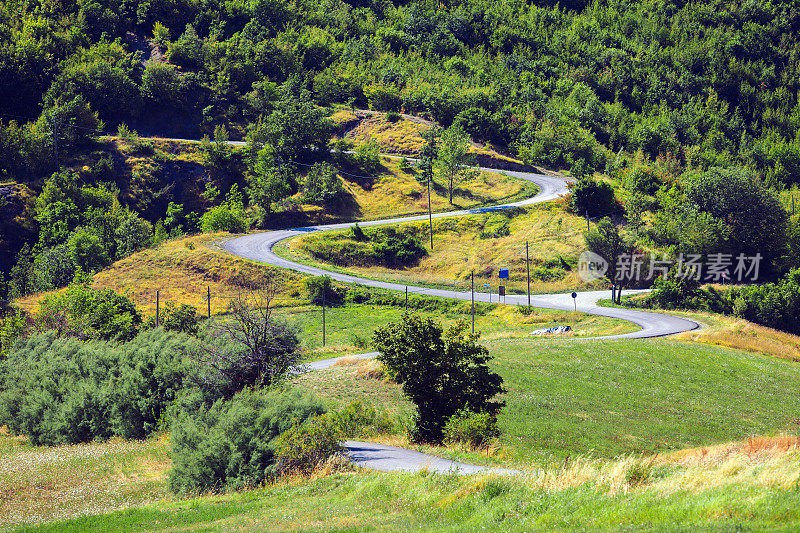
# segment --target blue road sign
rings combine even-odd
[[[502,279],[503,278],[509,278],[509,269],[507,268],[503,268],[499,269],[498,277]]]

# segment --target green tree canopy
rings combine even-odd
[[[495,397],[504,392],[502,378],[490,370],[488,364],[490,357],[487,349],[477,343],[478,336],[466,334],[467,326],[463,322],[453,326],[444,331],[442,326],[431,319],[424,319],[417,315],[404,313],[402,320],[377,329],[373,335],[373,345],[381,354],[377,357],[386,367],[396,381],[401,384],[404,393],[416,406],[414,438],[422,442],[442,442],[444,425],[458,410],[467,409],[473,412],[487,412],[495,415],[505,404]]]

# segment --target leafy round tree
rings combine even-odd
[[[486,348],[477,343],[478,335],[466,333],[467,327],[462,321],[444,331],[442,325],[429,318],[425,319],[415,314],[404,313],[401,321],[377,329],[373,335],[374,346],[381,353],[378,357],[395,380],[402,385],[403,392],[415,405],[417,410],[412,438],[419,442],[439,443],[443,438],[443,429],[448,420],[460,410],[465,409],[475,413],[486,412],[494,417],[506,403],[494,398],[504,392],[502,377],[491,371],[488,365],[490,357]]]

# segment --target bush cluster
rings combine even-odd
[[[400,231],[394,228],[378,228],[365,230],[355,225],[350,234],[344,233],[332,235],[311,235],[303,241],[303,248],[317,259],[343,266],[362,266],[379,265],[393,268],[404,267],[416,264],[421,258],[427,255],[427,251],[413,231]]]
[[[35,321],[38,330],[56,330],[62,336],[74,336],[84,339],[88,338],[123,342],[133,339],[138,332],[142,321],[142,317],[130,299],[109,289],[95,290],[77,283],[69,286],[66,290],[45,296],[42,300]]]
[[[127,438],[142,438],[157,430],[160,422],[184,385],[185,356],[195,340],[185,335],[156,329],[142,333],[130,342],[120,345],[99,341],[82,342],[73,338],[60,338],[52,331],[32,336],[18,343],[0,363],[0,421],[16,434],[26,434],[34,445],[52,445],[86,442],[97,439],[103,440],[115,435]]]
[[[474,412],[464,409],[453,415],[447,422],[444,428],[444,441],[452,443],[464,443],[476,448],[486,447],[491,441],[500,435],[496,414],[485,412]]]
[[[198,393],[180,399],[175,417],[171,437],[173,467],[169,475],[169,488],[178,493],[193,493],[250,487],[262,483],[267,476],[279,474],[275,458],[280,435],[313,417],[325,413],[325,408],[321,401],[310,393],[295,389],[266,391],[246,389],[229,400],[218,400],[209,406]]]

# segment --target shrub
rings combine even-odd
[[[477,448],[487,446],[494,438],[498,437],[500,433],[495,415],[485,412],[473,412],[463,409],[450,418],[444,428],[444,437],[446,442],[455,443],[465,443]]]
[[[0,362],[0,423],[7,425],[13,433],[27,435],[33,445],[54,445],[106,439],[114,435],[130,438],[142,438],[156,430],[162,417],[183,387],[183,365],[185,354],[193,340],[186,336],[157,329],[143,333],[131,342],[120,346],[98,341],[81,342],[76,339],[58,338],[54,331],[34,335],[13,347],[5,361]]]
[[[243,210],[237,209],[227,204],[222,204],[212,208],[201,216],[201,228],[204,233],[209,233],[225,231],[231,233],[243,233],[247,231],[248,225],[247,219]]]
[[[390,111],[385,114],[385,120],[388,122],[393,123],[397,122],[401,119],[401,115],[397,112],[393,111]]]
[[[278,448],[277,436],[325,411],[322,402],[310,393],[290,389],[272,391],[246,390],[239,393],[230,400],[217,400],[209,408],[198,394],[188,395],[179,401],[171,436],[173,467],[169,474],[169,489],[177,493],[194,493],[251,487],[262,483],[267,477],[278,473],[275,454]]]
[[[356,222],[351,228],[351,236],[355,241],[359,242],[363,242],[368,240],[362,228]]]
[[[169,64],[156,61],[147,61],[142,76],[141,92],[144,97],[152,99],[157,104],[171,106],[180,106],[180,88],[181,80],[179,75],[175,66]]]
[[[380,159],[380,148],[378,144],[374,139],[370,139],[368,142],[358,145],[355,149],[353,156],[355,163],[362,172],[369,174],[374,174],[378,172],[381,166]]]
[[[488,219],[479,234],[479,238],[483,239],[504,237],[510,235],[510,230],[509,223],[506,217],[500,216],[498,217],[492,217]]]
[[[660,185],[660,180],[652,168],[640,166],[630,170],[626,174],[623,179],[625,187],[632,192],[637,192],[650,195],[654,194]]]
[[[329,204],[334,202],[345,192],[342,183],[335,170],[330,164],[323,162],[314,164],[306,177],[303,190],[302,200],[307,203],[318,204]]]
[[[420,240],[410,233],[404,235],[398,232],[393,228],[383,228],[372,235],[374,253],[382,264],[389,267],[399,267],[411,265],[417,263],[421,257],[427,256],[427,251],[421,243]]]
[[[402,157],[400,161],[398,166],[400,170],[406,173],[413,173],[414,169],[413,165],[411,163],[406,157]]]
[[[659,276],[654,282],[652,291],[646,298],[648,304],[657,308],[664,309],[704,309],[706,305],[705,293],[699,287],[699,283],[689,276],[681,277],[675,275],[672,273],[665,277]]]
[[[324,298],[326,305],[339,305],[343,300],[343,295],[333,284],[330,276],[313,276],[305,279],[304,283],[309,299],[314,303],[321,306]]]
[[[142,320],[141,316],[130,299],[109,289],[97,291],[80,284],[72,284],[64,291],[45,296],[41,301],[35,321],[36,328],[41,331],[53,329],[57,331],[59,336],[73,336],[123,342],[130,340],[137,335]]]
[[[197,335],[198,331],[198,324],[197,309],[193,306],[182,304],[177,310],[171,302],[166,305],[164,313],[163,326],[165,330],[183,332],[192,335]]]
[[[340,431],[343,437],[352,438],[367,438],[379,434],[390,434],[395,430],[395,426],[385,411],[378,411],[370,404],[365,403],[360,400],[358,400],[348,405],[348,406],[334,415]]]
[[[324,414],[310,418],[300,425],[296,420],[292,427],[278,437],[276,444],[276,458],[277,470],[282,473],[295,472],[306,474],[310,473],[329,458],[341,450],[343,436],[339,425],[335,417],[330,414]]]
[[[609,183],[596,180],[590,177],[585,177],[569,185],[570,193],[569,199],[570,207],[573,212],[582,216],[588,214],[592,217],[609,215],[615,210],[616,204],[613,187]]]
[[[4,359],[19,338],[25,336],[29,328],[27,317],[21,311],[15,310],[6,313],[0,320],[0,359]]]

